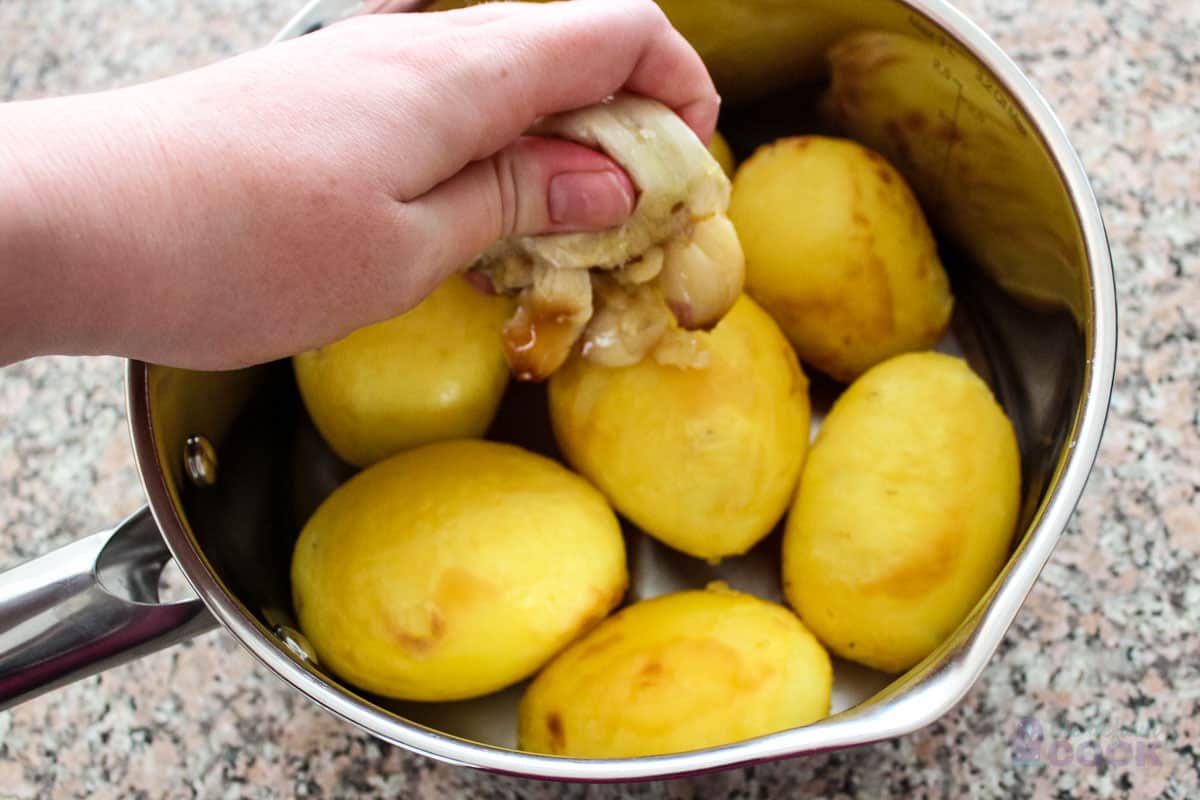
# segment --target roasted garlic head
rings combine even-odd
[[[743,287],[745,264],[737,234],[726,216],[731,183],[711,153],[674,112],[656,101],[632,95],[619,95],[600,104],[543,119],[529,133],[572,140],[604,152],[626,170],[638,191],[638,201],[625,224],[603,231],[513,237],[496,243],[466,267],[486,275],[495,291],[518,297],[518,309],[504,327],[506,356],[515,375],[521,380],[542,381],[560,367],[578,342],[581,356],[613,367],[637,363],[664,342],[664,359],[685,366],[702,366],[702,353],[689,363],[678,354],[702,347],[680,347],[680,335],[714,326],[735,303]]]

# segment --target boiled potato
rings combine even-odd
[[[718,163],[727,176],[732,178],[735,173],[735,159],[732,151],[727,141],[719,131],[715,131],[708,148],[710,153]]]
[[[618,604],[627,584],[624,544],[616,517],[598,490],[559,464],[511,445],[478,440],[457,440],[426,445],[392,457],[361,472],[334,492],[307,522],[295,547],[292,565],[294,604],[301,628],[314,647],[321,665],[358,687],[387,697],[431,701],[462,699],[488,693],[528,677],[570,641],[593,626]]]
[[[415,308],[399,317],[362,328],[334,344],[294,356],[293,366],[301,396],[317,429],[339,457],[360,468],[408,448],[443,439],[481,435],[492,421],[510,377],[499,331],[512,310],[512,300],[483,294],[471,288],[460,275],[448,279]]]
[[[747,263],[746,288],[780,324],[803,361],[839,381],[848,382],[873,365],[898,353],[928,349],[940,339],[951,317],[953,297],[930,230],[914,196],[900,174],[878,154],[850,141],[811,136],[779,140],[758,150],[737,170],[729,213],[744,248]]]
[[[1018,512],[1021,484],[1019,453],[1012,426],[985,383],[960,359],[935,352],[897,356],[868,371],[843,393],[823,423],[811,450],[786,527],[783,545],[783,574],[786,597],[807,625],[836,655],[882,670],[897,673],[921,661],[955,629],[987,589],[1005,561]]]
[[[766,535],[785,513],[798,478],[809,438],[810,411],[807,379],[787,341],[767,313],[744,295],[706,338],[710,363],[703,368],[681,368],[648,358],[629,367],[608,368],[579,357],[571,360],[549,382],[550,415],[556,438],[568,462],[603,490],[617,509],[649,534],[684,553],[712,560],[744,552]]]
[[[716,585],[706,590],[684,591],[636,603],[613,616],[554,659],[529,687],[519,707],[519,746],[528,751],[584,758],[623,758],[673,753],[721,745],[812,723],[829,715],[833,672],[828,654],[793,614],[783,607]]]

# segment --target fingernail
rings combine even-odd
[[[604,228],[618,225],[626,220],[633,208],[634,199],[625,182],[612,170],[594,172],[581,172],[560,174],[551,179],[549,186],[549,211],[551,220],[554,224],[593,228]]]

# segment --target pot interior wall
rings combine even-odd
[[[775,137],[816,133],[854,137],[884,153],[911,182],[935,228],[958,301],[958,313],[942,349],[964,354],[991,385],[1016,426],[1022,453],[1024,492],[1017,547],[1059,468],[1080,407],[1091,315],[1085,258],[1075,214],[1058,172],[1031,124],[994,76],[927,20],[892,0],[793,3],[782,0],[663,0],[663,6],[711,64],[725,97],[721,127],[740,159]],[[159,458],[197,544],[226,588],[270,633],[280,625],[293,626],[288,570],[292,546],[306,518],[321,500],[354,471],[336,458],[316,433],[299,399],[289,364],[282,362],[239,372],[209,374],[151,368],[150,401]],[[770,599],[781,599],[777,569],[778,532],[746,556],[712,567],[676,555],[634,529],[627,529],[634,599],[719,577]],[[397,704],[358,694],[413,721],[480,742],[512,746],[514,710],[521,686],[482,700],[443,704]],[[555,455],[540,387],[513,384],[490,436]],[[206,435],[218,448],[221,474],[215,486],[199,490],[182,478],[183,439],[193,433]],[[867,701],[893,678],[840,662],[836,668],[835,711]],[[837,387],[817,377],[813,384],[816,419],[836,395]]]

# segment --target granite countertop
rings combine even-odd
[[[958,4],[1018,60],[1059,114],[1094,182],[1106,219],[1117,271],[1121,342],[1115,396],[1099,460],[1075,518],[989,668],[958,709],[918,734],[869,747],[663,784],[592,788],[507,779],[447,766],[384,745],[326,715],[265,671],[224,633],[214,633],[43,696],[0,716],[0,797],[330,797],[361,793],[416,797],[668,796],[672,797],[931,796],[1200,796],[1200,504],[1200,164],[1200,5],[1192,0],[959,0]],[[142,504],[124,420],[122,366],[119,360],[47,358],[0,369],[0,569],[108,525]],[[107,88],[184,69],[263,43],[299,3],[229,0],[106,3],[95,0],[0,1],[0,97],[11,99]],[[1146,756],[1126,764],[1020,763],[1011,745],[1017,718],[1035,717],[1051,740],[1127,742]]]

